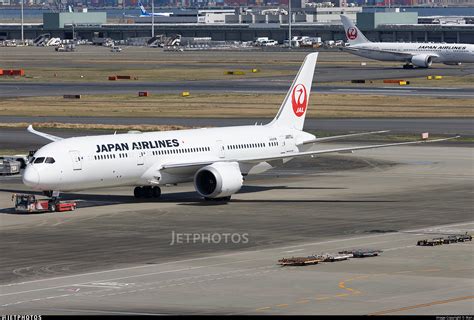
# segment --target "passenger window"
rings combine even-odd
[[[45,159],[44,157],[40,157],[36,158],[34,162],[35,164],[39,163],[43,163]]]
[[[50,164],[55,163],[55,162],[54,158],[48,157],[47,157],[45,161],[45,163],[49,163]]]

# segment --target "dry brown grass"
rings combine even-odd
[[[79,100],[68,100],[61,97],[28,97],[4,99],[0,105],[0,115],[23,116],[78,116],[101,117],[271,117],[275,115],[284,97],[283,95],[267,94],[195,94],[191,93],[191,97],[181,97],[180,95],[158,94],[147,97],[138,97],[134,95],[104,95],[84,96]],[[472,99],[465,99],[395,96],[357,95],[346,94],[334,95],[319,94],[312,97],[308,111],[308,117],[400,117],[473,117],[474,105]]]
[[[474,86],[474,75],[470,74],[471,75],[459,76],[442,76],[442,80],[428,80],[427,77],[417,77],[413,78],[407,77],[400,77],[399,80],[406,80],[411,83],[406,87],[433,87],[438,88],[442,87],[457,88],[470,88]],[[367,80],[366,84],[361,84],[351,83],[350,81],[346,81],[326,82],[318,83],[318,85],[328,85],[332,86],[337,85],[345,86],[362,87],[378,87],[382,86],[391,87],[399,87],[399,84],[395,83],[383,83],[383,80]],[[432,75],[438,75],[437,73]]]
[[[36,122],[32,123],[20,122],[13,123],[0,123],[0,127],[5,128],[25,128],[32,124],[35,128],[50,129],[65,129],[92,130],[107,130],[126,131],[130,130],[147,131],[162,131],[177,130],[190,129],[195,127],[190,127],[178,125],[150,125],[146,124],[130,125],[99,124],[68,123],[48,122],[50,123]]]
[[[294,71],[290,70],[260,70],[260,72],[252,73],[252,69],[231,69],[223,67],[210,66],[206,67],[201,66],[182,68],[158,67],[151,69],[124,69],[117,65],[108,67],[106,62],[102,66],[78,68],[51,67],[47,68],[36,68],[34,67],[28,68],[27,77],[10,77],[0,78],[0,84],[3,79],[3,81],[36,82],[41,81],[48,82],[52,81],[57,82],[107,82],[109,76],[120,75],[129,75],[139,81],[165,81],[204,80],[264,77],[294,75]],[[245,75],[226,75],[225,71],[243,71]],[[134,80],[116,80],[119,81],[136,81]]]

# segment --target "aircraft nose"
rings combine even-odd
[[[37,169],[32,166],[28,166],[25,170],[23,174],[23,183],[28,186],[33,187],[37,186],[38,185],[40,180],[39,178],[39,174],[37,170]]]

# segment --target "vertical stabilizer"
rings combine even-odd
[[[347,40],[350,45],[360,44],[370,42],[363,34],[348,17],[344,15],[340,15],[341,20],[344,26],[345,33]]]
[[[138,6],[140,7],[142,17],[143,16],[148,16],[149,14],[146,10],[141,2],[138,2]]]
[[[301,131],[303,128],[306,112],[309,101],[309,97],[311,90],[312,82],[318,55],[318,53],[312,53],[307,55],[280,108],[276,116],[269,125],[282,127],[293,128]]]

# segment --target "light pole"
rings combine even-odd
[[[23,8],[24,4],[23,5],[24,0],[21,0],[21,42],[23,46],[24,44],[24,12]]]
[[[289,0],[289,16],[288,20],[289,26],[289,46],[290,50],[292,46],[291,39],[292,41],[292,18],[291,5],[291,1],[293,0]]]
[[[151,16],[152,22],[152,37],[156,36],[155,35],[154,24],[154,0],[151,0],[152,8],[152,18]]]

